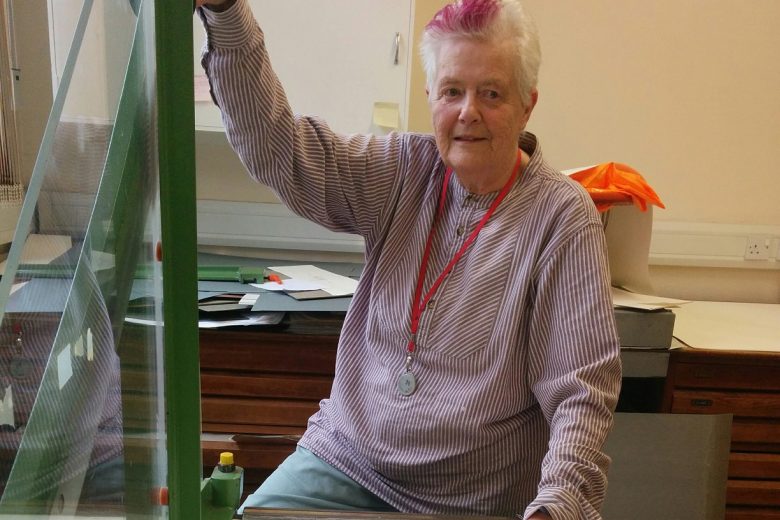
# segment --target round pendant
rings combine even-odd
[[[415,376],[412,372],[404,372],[398,379],[397,385],[399,391],[402,395],[407,396],[411,395],[415,392],[417,388],[417,384]]]
[[[29,376],[31,372],[33,367],[31,362],[27,359],[20,356],[15,356],[11,362],[10,367],[10,371],[12,376],[16,379],[24,379]]]

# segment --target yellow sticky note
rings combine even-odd
[[[398,129],[400,124],[400,112],[398,103],[386,102],[375,102],[373,110],[373,121],[376,126],[393,129]]]

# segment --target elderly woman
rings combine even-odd
[[[422,43],[435,136],[399,132],[382,136],[336,134],[320,119],[292,114],[281,85],[271,69],[261,33],[245,0],[205,0],[200,12],[209,37],[203,61],[231,143],[254,178],[271,187],[290,209],[331,229],[361,235],[365,240],[365,268],[342,330],[331,397],[322,401],[296,451],[245,503],[252,506],[374,510],[565,519],[599,519],[609,460],[601,450],[611,423],[620,383],[619,345],[614,325],[602,224],[585,190],[545,164],[537,139],[524,130],[537,99],[536,81],[540,57],[537,34],[516,0],[461,0],[442,9],[427,26]]]

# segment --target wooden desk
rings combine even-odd
[[[280,520],[474,520],[478,518],[485,520],[510,520],[512,517],[481,517],[457,515],[434,515],[391,512],[329,511],[296,510],[248,508],[244,510],[243,520],[261,520],[265,519]]]
[[[773,353],[747,353],[743,352],[684,349],[671,352],[664,398],[664,411],[669,413],[700,414],[730,413],[734,414],[727,494],[727,520],[780,519],[780,355]]]
[[[215,464],[220,451],[236,451],[238,463],[246,469],[246,491],[251,492],[294,448],[298,435],[303,433],[308,417],[317,410],[320,399],[328,395],[334,368],[339,326],[338,321],[282,330],[257,329],[201,330],[201,356],[203,431],[225,434],[220,440],[204,440],[204,465],[209,468]],[[669,352],[623,351],[624,364],[633,380],[645,377],[662,382],[658,410],[652,403],[646,411],[663,411],[669,413],[733,413],[734,417],[727,500],[729,520],[780,519],[780,355],[682,349]],[[642,401],[645,388],[636,389],[624,379],[624,392],[634,392]],[[657,379],[668,362],[668,378]],[[322,334],[311,334],[311,330],[324,330]]]

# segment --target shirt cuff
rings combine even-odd
[[[528,518],[532,514],[540,510],[544,511],[555,520],[580,520],[587,517],[582,517],[578,513],[581,509],[575,497],[562,489],[548,489],[541,492],[525,511],[524,518]],[[586,518],[590,519],[590,515]]]
[[[239,0],[226,11],[218,12],[202,7],[197,9],[206,29],[209,49],[218,48],[239,48],[247,45],[251,40],[257,24],[250,8],[246,0]]]
[[[536,513],[542,513],[550,515],[549,511],[546,507],[542,506],[543,507],[532,507],[534,508],[529,507],[524,513],[516,516],[517,520],[523,520],[527,518]]]

